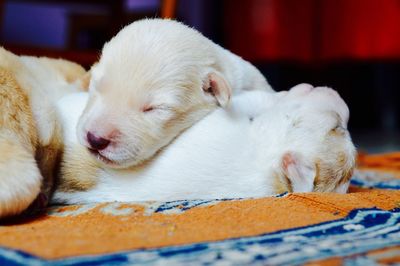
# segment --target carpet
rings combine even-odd
[[[349,193],[344,195],[329,193],[287,193],[271,197],[248,199],[230,199],[158,202],[115,203],[66,206],[53,206],[47,209],[45,214],[35,217],[15,219],[3,222],[0,227],[0,265],[300,265],[371,265],[400,263],[400,152],[380,155],[360,155]]]

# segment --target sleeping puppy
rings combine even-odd
[[[75,129],[80,114],[86,103],[87,95],[83,94],[69,96],[61,100],[58,105],[60,116],[64,126],[64,138],[66,149],[62,164],[60,184],[55,193],[53,201],[57,203],[81,203],[115,201],[139,201],[148,200],[169,201],[173,200],[257,197],[272,195],[284,192],[333,192],[346,193],[355,162],[355,150],[347,130],[349,112],[346,105],[336,92],[328,88],[316,87],[304,84],[294,87],[291,91],[273,94],[260,91],[246,92],[233,98],[232,105],[228,109],[219,108],[185,131],[153,158],[142,165],[128,169],[115,169],[102,166],[90,156],[89,152],[78,144]]]
[[[60,126],[56,118],[54,103],[67,93],[76,92],[79,78],[87,72],[78,65],[64,60],[19,56],[11,53],[0,47],[0,165],[0,217],[18,214],[27,208],[34,200],[42,189],[43,195],[49,196],[57,163],[63,148]],[[42,197],[43,202],[47,197]]]
[[[104,166],[114,168],[126,168],[138,165],[150,158],[179,134],[219,106],[226,107],[232,95],[244,90],[256,90],[273,91],[266,80],[254,66],[214,43],[195,30],[173,20],[149,19],[132,23],[124,28],[104,46],[100,60],[91,70],[92,74],[89,87],[89,101],[78,124],[79,142],[87,148]]]

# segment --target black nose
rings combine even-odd
[[[92,149],[97,150],[102,150],[106,148],[110,143],[110,140],[100,137],[96,136],[90,132],[87,133],[87,138],[88,142],[90,145]]]

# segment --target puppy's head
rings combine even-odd
[[[214,66],[214,58],[203,42],[202,36],[196,31],[176,22],[160,20],[144,20],[130,25],[124,29],[105,46],[98,64],[92,68],[89,89],[89,100],[78,124],[78,139],[101,161],[110,167],[124,168],[136,165],[151,157],[180,133],[218,106],[226,106],[230,100],[231,90],[229,84]]]
[[[331,192],[346,193],[355,164],[356,151],[347,129],[347,124],[349,117],[349,111],[347,105],[334,90],[323,87],[314,88],[309,85],[303,84],[295,87],[290,92],[283,92],[271,111],[269,117],[259,117],[267,120],[270,126],[269,133],[265,137],[271,138],[271,143],[275,144],[273,148],[275,152],[273,160],[277,160],[273,170],[276,180],[275,189],[277,193],[285,191],[298,192]]]

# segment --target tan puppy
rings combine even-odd
[[[26,209],[37,196],[42,185],[44,193],[49,196],[57,164],[63,148],[60,125],[57,121],[54,104],[59,98],[70,92],[76,92],[78,87],[75,83],[86,73],[84,69],[78,65],[67,61],[54,59],[17,56],[0,47],[0,184],[0,217],[17,214]]]
[[[101,161],[109,167],[124,168],[137,165],[150,158],[163,147],[169,143],[185,129],[191,126],[218,106],[227,107],[232,94],[237,94],[244,90],[259,90],[272,91],[266,80],[256,68],[246,61],[217,45],[195,30],[175,21],[156,19],[149,19],[132,23],[119,32],[113,39],[104,46],[101,57],[97,65],[93,67],[89,90],[90,99],[78,125],[79,142],[85,146]]]

